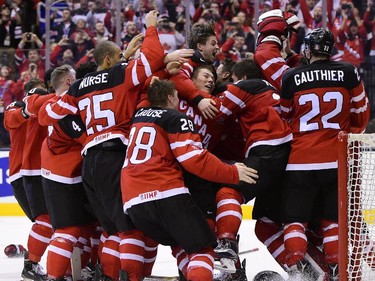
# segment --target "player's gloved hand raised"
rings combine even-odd
[[[246,166],[245,164],[241,163],[235,163],[236,168],[237,167],[239,175],[239,180],[251,184],[255,184],[257,179],[258,179],[257,171],[256,170]]]
[[[297,16],[292,13],[284,12],[279,9],[275,9],[262,14],[259,18],[257,25],[258,34],[257,45],[266,42],[275,42],[281,45],[283,38],[288,38],[291,31],[295,31],[294,26],[298,24],[299,20]]]

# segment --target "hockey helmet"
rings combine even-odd
[[[333,49],[334,42],[334,38],[332,32],[328,30],[326,30],[322,28],[319,28],[315,29],[304,38],[304,42],[306,46],[309,46],[310,50],[313,54],[317,54],[322,55],[331,56]]]

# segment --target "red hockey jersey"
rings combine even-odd
[[[210,95],[203,91],[198,90],[191,79],[194,69],[202,65],[206,65],[207,64],[197,50],[194,55],[195,59],[191,59],[186,63],[183,64],[182,68],[179,73],[173,76],[168,79],[174,82],[176,90],[177,90],[180,98],[189,102],[190,103],[194,101],[194,104],[198,104],[202,98],[209,98]]]
[[[239,180],[237,168],[223,163],[219,159],[202,148],[202,144],[199,136],[192,121],[184,114],[172,109],[154,108],[140,108],[134,116],[130,136],[130,140],[121,176],[121,185],[124,208],[124,212],[132,206],[150,201],[157,200],[189,192],[184,183],[180,165],[189,172],[210,181],[232,184],[236,184]]]
[[[135,111],[139,96],[139,92],[147,78],[154,72],[164,66],[164,51],[159,41],[156,29],[155,27],[149,27],[146,32],[146,36],[142,45],[140,57],[136,60],[131,61],[128,65],[125,63],[119,64],[109,69],[104,70],[91,73],[82,79],[75,81],[66,94],[57,102],[46,105],[47,114],[38,120],[43,124],[51,124],[71,114],[75,115],[79,114],[85,124],[88,136],[85,142],[83,152],[89,148],[111,139],[120,138],[125,145],[127,145],[131,119]]]
[[[248,157],[250,149],[256,146],[263,145],[279,145],[288,142],[292,140],[292,134],[290,129],[286,122],[282,120],[277,110],[279,106],[280,97],[276,92],[275,88],[270,85],[267,81],[259,79],[251,79],[247,80],[241,80],[234,84],[228,84],[227,90],[218,96],[217,105],[221,111],[218,117],[223,116],[230,116],[235,115],[239,120],[243,135],[246,141],[245,153],[245,157]]]
[[[292,147],[288,163],[287,170],[316,170],[337,168],[337,136],[340,131],[353,132],[358,133],[364,131],[369,119],[370,107],[361,79],[356,68],[345,62],[334,62],[325,60],[315,62],[311,65],[294,68],[285,73],[282,81],[281,104],[282,116],[289,121],[293,134]]]
[[[67,184],[74,184],[82,182],[81,172],[83,159],[80,153],[86,138],[87,137],[84,125],[79,116],[77,115],[68,115],[57,123],[49,126],[49,135],[43,143],[41,153],[42,163],[42,176],[54,181]],[[47,104],[45,103],[39,111],[38,118],[44,119],[40,116],[48,114],[46,113],[45,108]],[[56,96],[51,101],[60,99]]]
[[[13,103],[9,105],[4,113],[4,125],[5,129],[9,131],[11,145],[9,153],[9,181],[12,182],[22,177],[20,172],[22,165],[23,152],[26,139],[27,123],[28,119],[24,118],[21,113],[21,108],[17,107]]]
[[[254,56],[254,59],[262,73],[265,80],[272,84],[277,90],[279,92],[281,88],[281,80],[283,75],[286,70],[299,64],[299,55],[295,54],[286,61],[282,58],[280,52],[280,48],[278,44],[274,42],[266,42],[257,46]]]

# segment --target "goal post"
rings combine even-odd
[[[338,192],[339,234],[339,271],[340,281],[353,280],[362,280],[366,281],[375,280],[375,134],[347,134],[341,131],[338,137],[338,182],[339,188]]]

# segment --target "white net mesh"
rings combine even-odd
[[[348,196],[348,256],[349,260],[347,269],[348,275],[348,280],[362,280],[375,281],[375,134],[348,134],[348,182],[347,186]]]

